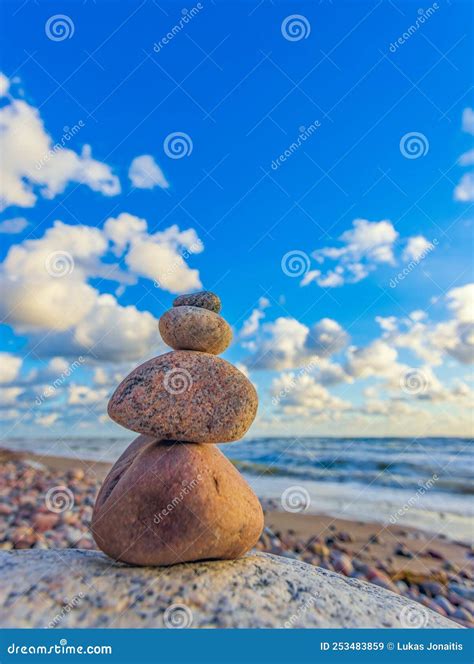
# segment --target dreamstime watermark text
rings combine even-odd
[[[400,272],[394,277],[389,281],[390,288],[394,288],[410,274],[420,263],[424,258],[432,252],[439,243],[438,239],[434,237],[433,241],[405,266],[401,272]]]
[[[417,504],[422,496],[433,487],[435,483],[439,480],[439,476],[436,473],[432,475],[433,476],[424,483],[420,482],[419,487],[413,495],[397,511],[390,515],[389,520],[391,524],[395,524],[411,509]]]
[[[389,49],[393,54],[420,29],[440,8],[440,5],[436,2],[426,9],[418,9],[418,16],[412,25],[410,25],[404,33],[389,45]]]
[[[59,141],[54,144],[51,149],[44,153],[40,159],[36,161],[35,166],[36,170],[39,170],[47,163],[58,153],[62,151],[70,140],[85,126],[85,122],[81,119],[71,127],[65,126],[63,129],[64,132]]]
[[[47,399],[53,396],[57,390],[63,385],[67,378],[71,376],[73,372],[85,362],[85,358],[83,356],[79,356],[77,360],[76,360],[66,367],[56,379],[44,389],[42,393],[36,397],[35,404],[39,406]]]
[[[276,170],[294,154],[321,126],[320,120],[316,120],[307,127],[303,126],[299,128],[299,134],[296,140],[291,143],[276,159],[271,162],[271,169]]]
[[[157,54],[161,51],[163,47],[170,43],[190,22],[197,15],[204,9],[204,5],[200,1],[196,5],[189,10],[185,9],[182,9],[182,16],[179,20],[159,41],[154,43],[153,49]]]
[[[154,524],[158,525],[178,507],[183,501],[197,486],[202,479],[202,475],[200,473],[188,483],[185,479],[182,484],[182,487],[177,495],[173,497],[171,501],[161,511],[154,515]]]

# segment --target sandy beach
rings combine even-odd
[[[452,541],[444,536],[435,536],[413,528],[339,519],[329,516],[286,512],[274,501],[260,496],[265,512],[265,529],[257,545],[258,550],[295,558],[355,578],[371,582],[417,601],[465,626],[474,627],[474,559],[471,547],[463,542]],[[0,516],[0,549],[57,548],[96,548],[89,527],[95,496],[111,465],[106,462],[86,461],[0,450]]]

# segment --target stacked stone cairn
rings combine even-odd
[[[231,364],[216,356],[227,348],[232,338],[231,328],[220,315],[221,301],[210,291],[176,297],[172,308],[160,318],[159,327],[162,338],[174,350],[149,360],[135,369],[123,380],[110,399],[108,413],[112,419],[126,428],[140,434],[116,462],[106,478],[96,500],[92,521],[92,531],[98,547],[115,560],[138,565],[170,565],[184,562],[218,559],[236,559],[251,549],[258,540],[263,528],[263,513],[259,501],[244,479],[215,444],[236,441],[247,432],[256,415],[258,399],[255,389],[247,377]]]

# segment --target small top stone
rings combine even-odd
[[[173,305],[174,307],[185,306],[191,306],[204,308],[216,313],[220,313],[222,307],[220,299],[217,295],[209,291],[203,291],[195,293],[181,295],[174,299]]]

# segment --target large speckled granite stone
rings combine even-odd
[[[224,561],[192,563],[165,568],[136,568],[113,562],[101,552],[70,550],[0,551],[0,625],[11,628],[159,628],[163,627],[276,628],[404,628],[407,615],[422,616],[421,624],[427,628],[460,628],[457,624],[416,603],[377,586],[353,579],[294,560],[266,554],[251,555],[236,561]]]
[[[139,366],[124,379],[112,396],[108,408],[109,415],[114,421],[131,430],[163,440],[176,440],[193,442],[220,443],[238,440],[244,436],[254,419],[257,411],[258,399],[255,389],[243,373],[226,361],[211,354],[192,351],[173,351],[152,359]]]
[[[189,561],[238,558],[250,550],[258,540],[263,528],[263,512],[257,497],[243,478],[217,447],[209,445],[153,440],[141,435],[124,453],[110,471],[97,497],[92,520],[92,530],[97,545],[113,559],[139,565],[168,565]]]
[[[221,309],[221,300],[217,295],[209,291],[203,291],[191,294],[184,294],[177,297],[173,302],[174,307],[184,306],[188,305],[207,309],[216,313],[219,313]]]
[[[192,350],[205,352],[217,355],[224,352],[232,340],[232,330],[226,321],[219,315],[207,309],[194,306],[177,306],[167,311],[159,320],[159,328],[162,339],[168,345],[177,350]]]

